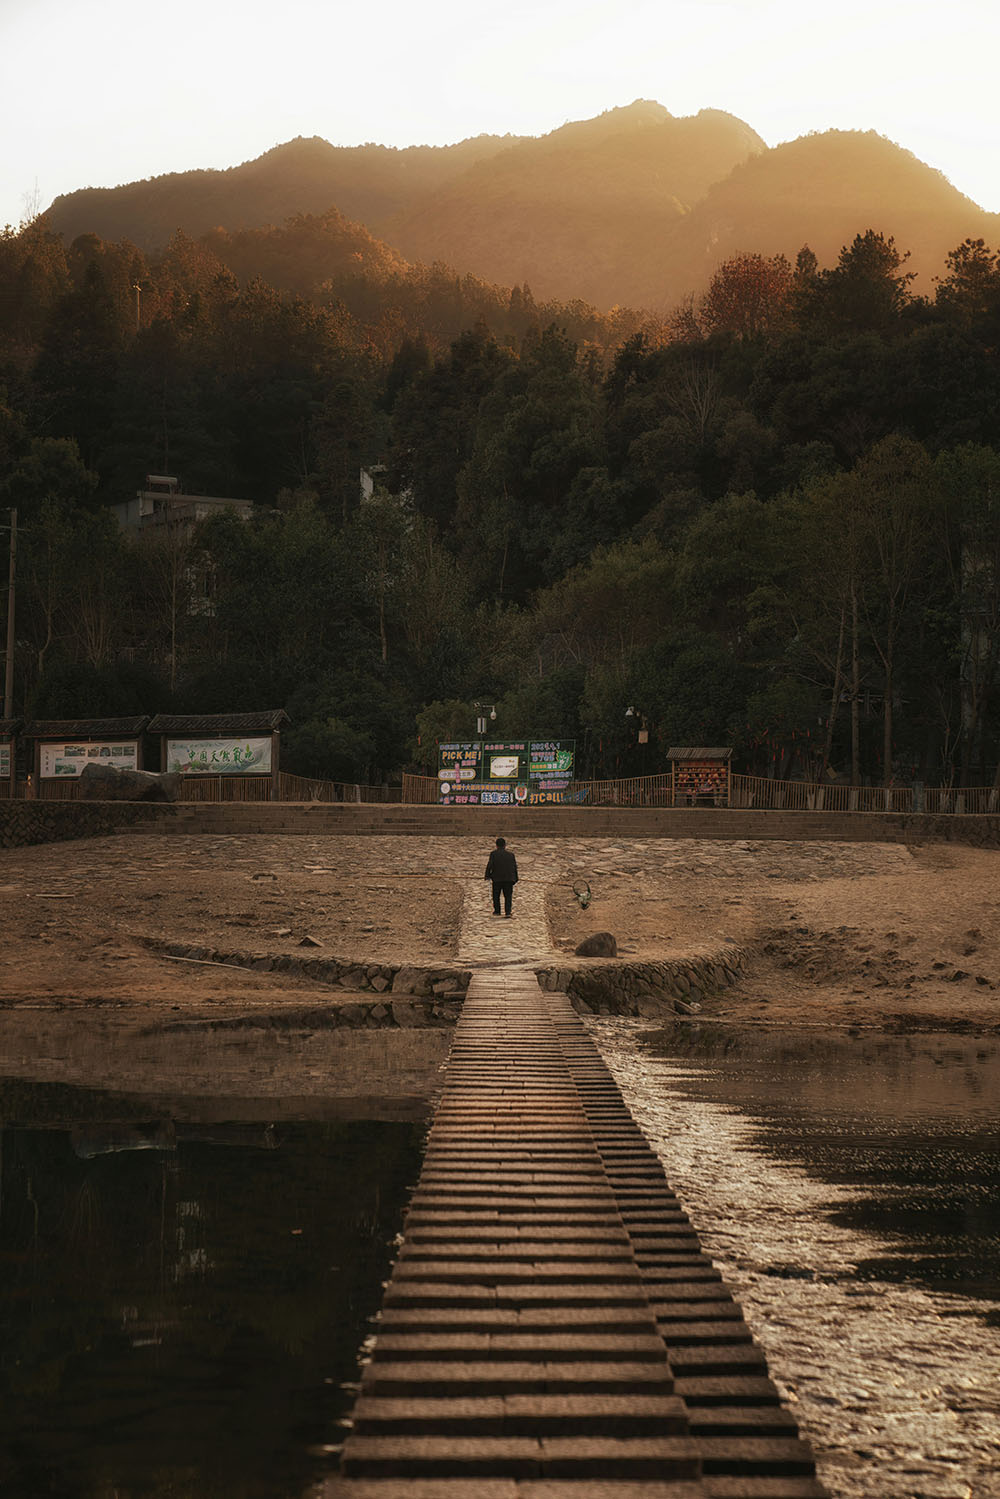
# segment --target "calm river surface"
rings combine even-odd
[[[379,1304],[406,1196],[419,1171],[425,1126],[418,1120],[304,1118],[274,1123],[273,1100],[233,1122],[193,1122],[191,1109],[145,1099],[21,1078],[0,1080],[0,1495],[12,1499],[302,1499],[335,1460],[339,1421],[351,1406],[358,1354]],[[720,1263],[817,1453],[823,1478],[839,1499],[1000,1499],[1000,1041],[947,1037],[841,1037],[685,1026],[654,1033],[646,1022],[594,1021],[595,1036],[710,1251]]]
[[[594,1021],[594,1036],[711,1253],[735,1291],[803,1430],[816,1447],[821,1476],[837,1499],[997,1499],[1000,1494],[1000,1042],[996,1037],[823,1035],[688,1024],[654,1032],[645,1022]]]
[[[424,1125],[377,1120],[269,1123],[264,1102],[259,1123],[175,1123],[167,1106],[150,1119],[148,1102],[70,1087],[0,1080],[0,1494],[9,1499],[299,1499],[332,1463],[340,1419],[352,1404],[358,1352],[380,1303],[408,1188],[418,1175]]]

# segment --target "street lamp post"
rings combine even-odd
[[[477,735],[479,739],[480,755],[480,784],[485,785],[485,751],[484,744],[488,720],[495,722],[497,716],[494,704],[477,702],[473,705],[477,714]]]
[[[641,746],[640,761],[641,772],[644,777],[648,770],[648,753],[649,731],[648,724],[645,714],[638,710],[630,704],[626,709],[625,718],[630,727],[638,723],[636,743]]]

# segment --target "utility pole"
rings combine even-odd
[[[13,691],[15,636],[15,588],[16,564],[17,509],[12,507],[10,514],[9,586],[8,592],[4,702],[4,718],[10,720],[13,716]]]

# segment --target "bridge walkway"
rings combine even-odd
[[[511,921],[492,918],[482,888],[469,896],[465,956],[474,960],[483,943],[493,959],[476,970],[456,1032],[425,1155],[336,1477],[327,1478],[318,1493],[330,1499],[822,1499],[812,1457],[768,1375],[765,1360],[694,1231],[583,1024],[563,994],[542,992],[524,959],[542,939],[538,913],[524,903]]]

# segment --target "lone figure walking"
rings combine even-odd
[[[491,853],[487,864],[484,878],[492,883],[493,916],[501,916],[501,896],[503,897],[504,907],[503,916],[511,918],[513,886],[519,880],[516,859],[513,853],[506,848],[506,840],[502,837],[497,837],[495,849]]]

